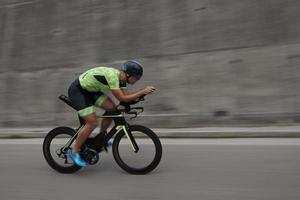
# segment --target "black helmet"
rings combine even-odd
[[[129,76],[133,76],[138,79],[140,79],[142,77],[143,73],[143,65],[139,62],[136,60],[130,60],[128,61],[122,65],[122,71],[123,71],[129,75]]]

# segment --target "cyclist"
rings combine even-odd
[[[79,152],[81,147],[98,124],[97,117],[95,111],[95,106],[100,107],[107,111],[114,111],[117,107],[113,101],[106,95],[103,93],[110,91],[119,101],[126,102],[133,101],[140,97],[154,92],[155,88],[152,86],[148,86],[138,91],[131,93],[126,88],[127,83],[130,84],[134,84],[143,76],[143,67],[141,63],[136,60],[129,60],[122,65],[121,71],[117,69],[108,67],[97,67],[89,70],[80,75],[71,85],[68,90],[69,98],[78,112],[79,116],[84,120],[85,126],[80,130],[73,148],[68,150],[67,154],[73,161],[76,165],[83,167],[87,165],[86,161],[82,159]],[[110,118],[106,118],[101,121],[100,137],[104,138],[107,129],[113,120]]]

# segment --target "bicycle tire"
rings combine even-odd
[[[112,147],[113,155],[115,160],[120,167],[127,172],[131,174],[143,175],[148,173],[155,169],[157,167],[161,160],[162,154],[162,146],[160,141],[157,135],[150,129],[146,127],[138,125],[133,125],[131,126],[130,127],[131,131],[137,131],[143,133],[147,136],[153,141],[155,148],[155,155],[153,160],[148,166],[141,168],[135,168],[131,167],[124,162],[120,156],[119,147],[121,139],[123,138],[125,134],[123,130],[115,136]]]

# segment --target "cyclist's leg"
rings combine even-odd
[[[85,123],[84,127],[80,130],[80,132],[77,137],[76,140],[74,147],[72,149],[72,153],[74,153],[74,154],[78,152],[83,144],[92,132],[97,126],[97,117],[95,113],[95,112],[86,116],[82,117],[84,119]]]
[[[116,109],[116,105],[115,104],[109,97],[104,94],[102,94],[97,100],[95,104],[96,106],[100,107],[105,110],[108,111],[114,111]],[[100,133],[106,133],[107,128],[108,129],[111,124],[113,119],[111,118],[104,118],[101,123],[101,126]]]
[[[105,100],[101,106],[101,108],[102,108],[107,111],[114,111],[116,108],[116,106],[114,102],[109,98],[106,101]],[[101,123],[101,127],[100,132],[106,132],[106,131],[109,127],[111,124],[113,120],[112,118],[104,118]]]
[[[82,145],[88,137],[97,126],[97,119],[94,106],[93,105],[93,96],[94,95],[89,92],[84,90],[80,87],[79,81],[80,80],[76,79],[69,88],[68,93],[70,99],[74,106],[78,112],[79,116],[82,117],[85,122],[85,126],[81,129],[78,135],[74,146],[72,150],[73,153],[77,153]]]

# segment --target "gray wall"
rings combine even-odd
[[[143,104],[146,110],[138,122],[155,127],[173,127],[231,125],[275,124],[300,123],[300,52],[300,1],[294,0],[167,0],[105,0],[101,1],[95,0],[0,0],[0,7],[0,127],[17,126],[37,126],[72,125],[76,124],[76,116],[72,110],[57,99],[58,94],[67,93],[68,85],[81,73],[94,66],[103,65],[118,67],[122,61],[133,58],[138,58],[145,64],[145,78],[132,89],[136,89],[147,85],[154,85],[158,90],[156,94],[149,96]]]

